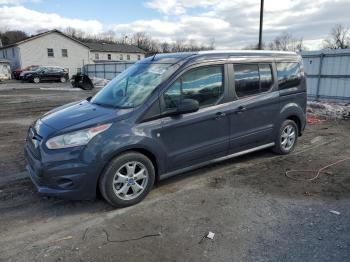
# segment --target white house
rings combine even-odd
[[[136,46],[123,44],[117,44],[97,43],[84,43],[89,47],[92,60],[96,63],[104,61],[136,61],[145,58],[145,51],[141,49]]]
[[[57,66],[68,69],[70,76],[77,73],[85,64],[89,64],[101,61],[106,61],[127,60],[134,61],[142,59],[145,57],[145,52],[137,47],[129,45],[113,44],[83,43],[57,30],[51,30],[36,35],[16,43],[6,46],[0,47],[0,57],[10,61],[11,69],[22,68],[32,65]]]

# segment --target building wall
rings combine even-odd
[[[55,66],[63,67],[68,69],[70,76],[77,73],[78,69],[82,68],[84,64],[90,63],[90,52],[88,48],[58,33],[52,33],[47,35],[46,35],[21,44],[19,46],[20,50],[21,62],[21,66],[24,67],[32,65]],[[54,57],[49,57],[47,48],[52,48],[54,51]],[[62,49],[67,49],[68,53],[68,57],[62,57]]]
[[[91,55],[90,56],[93,61],[98,62],[98,60],[107,61],[108,59],[108,54],[111,54],[111,61],[138,61],[138,55],[140,55],[140,60],[144,59],[145,58],[145,54],[141,53],[129,53],[111,52],[101,52],[91,51]],[[130,60],[127,60],[127,55],[130,55]],[[98,54],[98,59],[95,58],[95,54]],[[122,56],[123,59],[122,60],[120,56]]]
[[[20,58],[19,48],[15,46],[14,47],[10,47],[5,49],[0,50],[0,58],[2,58],[10,61],[11,70],[21,67]]]

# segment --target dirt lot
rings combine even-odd
[[[89,96],[92,92],[80,91],[69,91],[68,87],[57,84],[42,84],[34,87],[30,84],[0,84],[0,261],[350,261],[350,161],[344,162],[327,170],[328,174],[321,174],[320,178],[312,182],[302,182],[289,179],[283,174],[290,169],[318,169],[338,160],[350,156],[350,121],[330,121],[308,126],[295,151],[289,156],[277,156],[266,150],[187,173],[158,183],[147,198],[141,203],[130,208],[113,209],[102,200],[69,202],[57,199],[39,197],[25,172],[22,151],[27,126],[38,116],[53,107]],[[216,233],[213,240],[201,238],[209,231]],[[331,213],[331,210],[339,211],[339,215]]]

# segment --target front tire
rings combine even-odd
[[[136,204],[145,198],[153,186],[155,179],[155,170],[153,165],[149,158],[142,154],[135,152],[127,152],[115,158],[110,162],[100,178],[99,183],[99,188],[102,195],[107,202],[116,207],[124,207]]]
[[[38,83],[40,83],[40,78],[38,77],[34,77],[33,80],[33,82],[37,84]]]
[[[274,146],[273,150],[275,153],[283,155],[291,153],[294,149],[297,143],[298,133],[298,127],[296,123],[292,120],[286,119],[288,120],[283,121],[280,128],[275,141],[275,148]]]
[[[61,83],[65,83],[67,80],[67,78],[65,77],[61,77],[60,80]]]

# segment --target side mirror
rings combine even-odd
[[[179,114],[183,114],[195,112],[199,110],[199,105],[198,101],[197,101],[193,99],[185,99],[178,105],[177,109],[177,113]]]

